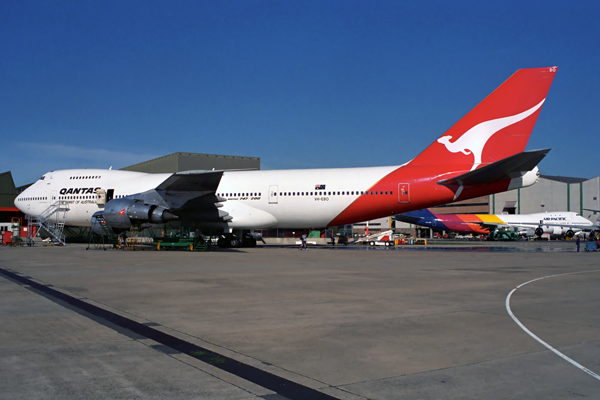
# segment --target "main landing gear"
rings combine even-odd
[[[241,238],[236,235],[232,233],[224,233],[218,238],[217,245],[221,248],[229,248],[252,247],[256,247],[256,239],[249,233],[243,233]]]

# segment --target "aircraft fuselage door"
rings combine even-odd
[[[114,189],[107,189],[106,192],[106,202],[107,202],[113,199],[114,195]]]
[[[95,191],[96,197],[96,203],[99,205],[105,205],[106,203],[106,191],[103,189],[98,189]]]
[[[398,202],[401,203],[410,203],[410,197],[409,184],[407,183],[399,183],[398,186]]]
[[[269,187],[269,191],[268,200],[269,204],[278,204],[278,185],[272,185],[270,186]]]

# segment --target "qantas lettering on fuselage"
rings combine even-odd
[[[59,193],[62,195],[77,194],[92,194],[97,193],[95,192],[101,188],[99,187],[95,187],[97,188],[62,188]]]

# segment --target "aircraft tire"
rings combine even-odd
[[[535,229],[535,235],[539,237],[541,237],[544,232],[543,233],[543,229],[538,227],[538,228]]]
[[[243,247],[247,247],[251,248],[256,247],[257,242],[255,238],[251,237],[246,237],[248,238],[244,238],[243,243]]]

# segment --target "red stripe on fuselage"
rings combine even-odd
[[[435,205],[444,204],[507,190],[510,180],[506,180],[473,187],[464,187],[459,197],[454,201],[454,197],[458,187],[448,187],[436,184],[440,180],[461,174],[469,171],[471,165],[460,165],[457,170],[449,172],[448,166],[436,165],[412,165],[408,164],[390,173],[368,189],[368,195],[362,195],[331,221],[328,226],[341,225],[370,220],[430,207]],[[400,203],[398,195],[398,185],[409,183],[409,203]],[[376,192],[385,194],[370,195]]]

